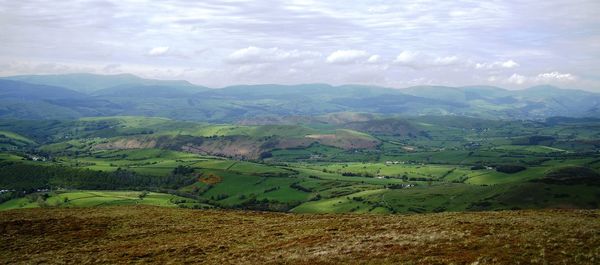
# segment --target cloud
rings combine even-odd
[[[432,65],[439,66],[446,66],[453,65],[457,63],[458,63],[459,59],[457,56],[447,56],[445,57],[438,57],[433,60]]]
[[[282,62],[280,61],[307,59],[311,57],[319,56],[319,54],[314,52],[294,50],[286,50],[275,47],[269,48],[263,48],[252,46],[248,46],[250,47],[240,49],[235,51],[228,55],[226,59],[227,62],[233,64],[242,64],[265,63]]]
[[[329,55],[326,59],[326,62],[332,64],[347,64],[356,63],[362,61],[366,59],[371,59],[369,53],[363,50],[337,50]],[[374,60],[378,60],[376,56]]]
[[[574,75],[569,73],[562,73],[555,71],[553,72],[545,73],[541,73],[536,76],[536,81],[549,82],[555,81],[562,82],[573,81],[577,80],[577,76]]]
[[[519,65],[519,64],[512,60],[507,60],[509,61],[501,62],[501,67],[506,68],[511,68],[518,67]]]
[[[382,5],[376,5],[378,6],[373,6],[368,8],[367,11],[370,13],[385,13],[389,11],[390,10],[390,6]]]
[[[398,54],[394,61],[394,63],[400,64],[409,65],[416,63],[416,59],[419,54],[419,53],[408,51],[403,51],[399,54]]]
[[[509,69],[514,68],[520,66],[520,64],[511,59],[504,61],[499,61],[488,63],[476,63],[475,66],[476,69],[498,69],[502,68]]]
[[[524,85],[539,82],[569,82],[569,86],[600,91],[600,30],[597,13],[600,8],[599,0],[509,1],[472,1],[468,0],[446,1],[350,1],[284,0],[280,1],[218,0],[191,1],[187,0],[147,1],[122,0],[68,1],[26,1],[0,0],[0,20],[11,23],[0,23],[1,65],[10,62],[69,62],[69,69],[48,65],[29,69],[0,67],[2,73],[48,72],[59,73],[83,71],[76,66],[120,64],[120,68],[106,70],[119,72],[140,70],[132,73],[152,77],[153,69],[182,68],[203,69],[203,75],[186,75],[190,81],[220,86],[242,83],[343,82],[345,74],[375,69],[385,78],[371,78],[373,85],[403,85],[420,79],[446,85],[454,84],[463,85],[483,83],[517,88],[522,86],[506,81],[514,72],[525,78]],[[230,77],[236,69],[247,64],[268,64],[274,67],[265,69],[259,74],[240,80]],[[360,51],[355,59],[339,55],[325,60],[337,50]],[[296,75],[289,75],[287,69],[297,69]],[[486,79],[491,75],[497,77],[493,82]],[[169,72],[165,70],[159,75],[165,78]],[[243,73],[254,71],[242,68]],[[344,74],[338,67],[344,65]]]
[[[234,70],[234,74],[242,76],[253,76],[260,75],[264,74],[264,71],[269,67],[265,64],[243,64],[245,65],[241,65],[236,69]]]
[[[371,55],[367,60],[368,63],[374,64],[379,62],[381,57],[380,56],[375,54],[376,55]]]
[[[523,84],[527,81],[527,77],[514,73],[507,79],[508,84],[509,83],[520,85]]]
[[[485,63],[476,63],[475,66],[476,69],[491,69],[490,65]]]
[[[454,55],[450,56],[437,56],[437,57],[425,54],[421,52],[403,51],[399,54],[398,54],[393,63],[398,65],[405,66],[417,69],[420,69],[436,67],[442,67],[454,65],[459,64],[461,60],[459,57]]]
[[[122,66],[119,64],[109,64],[102,68],[102,69],[103,72],[108,73],[112,73],[119,72],[119,68]]]
[[[572,82],[578,80],[578,77],[572,74],[568,73],[563,73],[555,71],[554,72],[542,73],[532,76],[526,76],[515,73],[505,80],[509,83],[520,85],[527,83],[530,84],[558,83]]]
[[[151,49],[148,53],[148,55],[153,56],[162,56],[167,54],[169,50],[169,47],[163,46],[161,47],[155,47]]]

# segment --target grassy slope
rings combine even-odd
[[[282,202],[303,201],[308,198],[308,194],[294,189],[290,188],[291,184],[299,181],[293,178],[273,177],[264,177],[252,175],[245,173],[240,173],[228,171],[216,170],[206,171],[205,175],[212,174],[218,176],[221,180],[218,184],[206,192],[202,194],[202,197],[209,198],[214,198],[225,195],[227,197],[219,201],[220,204],[226,206],[233,206],[244,201],[242,195],[248,197],[254,196],[258,199],[268,198]],[[207,185],[202,183],[195,184],[200,187]]]
[[[26,144],[34,144],[36,143],[32,140],[26,137],[13,132],[7,131],[0,131],[0,135],[10,139],[13,139]]]
[[[161,193],[149,192],[142,200],[138,197],[141,192],[137,191],[72,191],[70,192],[53,193],[46,201],[48,206],[57,207],[91,207],[117,205],[128,205],[137,204],[170,207],[178,207],[172,200],[180,200],[193,201],[193,200],[173,195]],[[35,201],[32,201],[25,197],[8,201],[4,203],[0,204],[0,211],[7,210],[25,208],[37,208],[41,206]]]
[[[285,166],[279,166],[218,158],[160,149],[97,151],[90,156],[76,157],[60,157],[58,163],[66,166],[108,171],[113,171],[119,167],[158,177],[169,175],[178,164],[192,166],[197,174],[217,174],[221,179],[211,187],[201,182],[180,189],[180,191],[195,194],[217,205],[229,207],[238,207],[252,198],[259,200],[267,199],[275,203],[286,203],[297,212],[367,212],[371,213],[485,210],[522,208],[595,208],[599,206],[594,186],[567,186],[526,183],[531,179],[542,177],[553,167],[573,165],[586,165],[596,160],[592,158],[550,160],[537,167],[530,167],[524,171],[512,174],[499,173],[492,169],[472,170],[462,165],[398,164],[345,162],[341,163],[290,163]],[[417,184],[417,187],[406,189],[385,189],[386,184]],[[374,176],[392,176],[392,178],[384,178],[357,176],[341,176],[342,172],[368,173]],[[434,181],[407,181],[397,178],[403,175],[412,178],[426,178]],[[18,160],[21,158],[4,154],[0,159]],[[24,203],[27,198],[17,204],[22,208],[36,205]],[[51,162],[23,162],[46,166]],[[449,183],[466,177],[466,183]],[[13,208],[8,201],[2,208]],[[369,194],[373,190],[381,190],[376,194]],[[307,189],[299,189],[292,185],[298,185]],[[493,185],[486,188],[480,185]]]
[[[600,258],[600,212],[579,210],[559,211],[517,211],[380,216],[376,215],[322,215],[227,211],[200,211],[140,206],[74,209],[31,209],[3,212],[0,216],[0,228],[2,232],[0,254],[5,263],[107,263],[111,264],[129,262],[154,263],[178,263],[199,262],[229,264],[264,264],[283,263],[306,264],[347,264],[362,263],[385,264],[574,264],[592,264]]]
[[[80,157],[76,158],[64,157],[60,157],[60,164],[72,167],[78,167],[102,171],[114,171],[118,168],[128,169],[143,174],[157,176],[163,176],[167,175],[178,165],[190,165],[202,161],[214,159],[213,158],[201,156],[194,154],[167,150],[155,149],[136,149],[132,150],[105,150],[93,152],[93,156]],[[225,160],[216,160],[220,162]]]
[[[540,145],[530,146],[512,145],[512,139],[536,134],[547,135],[559,134],[564,136],[577,135],[576,140],[584,136],[594,139],[598,136],[585,127],[576,132],[559,127],[550,129],[535,126],[530,128],[516,123],[508,129],[486,124],[471,127],[493,128],[489,131],[470,129],[459,129],[455,123],[445,124],[440,121],[418,124],[427,129],[431,137],[377,136],[377,139],[386,139],[381,153],[339,149],[321,145],[314,145],[307,148],[279,150],[273,152],[274,157],[267,160],[273,162],[297,161],[301,160],[306,163],[287,163],[290,168],[297,170],[299,174],[288,178],[277,178],[258,176],[267,173],[272,174],[291,173],[284,168],[248,162],[228,160],[173,151],[154,149],[130,150],[111,150],[83,152],[77,156],[70,154],[55,156],[62,165],[96,170],[111,171],[119,167],[156,177],[168,175],[176,165],[188,165],[196,168],[196,173],[215,170],[223,176],[223,181],[200,196],[206,198],[227,195],[226,199],[217,200],[226,205],[234,205],[243,201],[240,196],[254,196],[258,199],[270,199],[282,202],[293,202],[309,199],[316,195],[322,196],[325,201],[311,202],[300,206],[307,211],[307,205],[315,205],[311,211],[321,211],[328,208],[333,211],[380,212],[390,211],[376,205],[377,200],[385,205],[394,202],[390,207],[404,212],[415,206],[431,211],[441,207],[451,210],[464,210],[469,204],[497,194],[477,193],[483,189],[479,185],[496,185],[495,190],[508,192],[503,198],[507,205],[491,205],[505,209],[527,205],[537,208],[541,205],[556,207],[555,202],[574,205],[565,200],[573,201],[578,192],[585,199],[580,201],[588,207],[593,207],[597,197],[593,197],[594,187],[545,187],[547,191],[527,185],[518,186],[524,194],[533,194],[537,203],[513,199],[518,197],[507,185],[515,185],[542,177],[553,167],[573,165],[588,166],[596,170],[600,169],[598,158],[585,153],[584,158],[572,156],[574,151]],[[183,134],[199,136],[226,135],[242,135],[254,137],[264,137],[275,135],[286,137],[303,137],[308,134],[335,134],[341,138],[373,139],[371,135],[332,126],[325,128],[285,125],[250,126],[191,123],[159,118],[129,117],[108,117],[104,118],[86,118],[72,123],[65,123],[67,127],[57,135],[72,135],[59,141],[81,137],[77,139],[46,146],[47,151],[63,151],[73,144],[72,150],[88,150],[92,143],[120,136],[141,134],[145,138],[149,130],[158,135],[164,134],[171,135]],[[433,179],[433,186],[427,187],[430,183],[419,181],[419,189],[403,190],[390,190],[364,197],[369,201],[361,202],[346,198],[351,194],[384,189],[383,185],[408,183],[398,178],[384,179],[366,177],[340,176],[344,172],[375,176],[384,176]],[[471,165],[478,164],[527,164],[528,169],[514,174],[499,173],[492,169],[470,170]],[[478,195],[461,199],[446,199],[451,203],[444,206],[443,198],[459,193]],[[469,149],[462,146],[467,140],[483,144],[476,149]],[[309,192],[291,188],[292,182],[311,188]],[[21,158],[12,155],[0,154],[0,159],[16,160]],[[407,162],[387,166],[384,161]],[[467,184],[447,185],[452,181],[463,181]],[[544,162],[528,164],[532,161],[550,159]],[[413,147],[415,151],[406,151],[406,146]],[[370,161],[364,164],[348,161]],[[315,175],[319,180],[308,178]]]

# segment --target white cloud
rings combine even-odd
[[[410,67],[417,69],[427,68],[434,67],[441,67],[460,64],[460,57],[454,55],[450,56],[440,56],[434,57],[420,52],[406,51],[402,51],[395,59],[393,62],[398,65]]]
[[[528,84],[532,85],[537,84],[546,84],[561,83],[575,81],[579,78],[573,74],[567,73],[562,73],[555,71],[553,72],[541,73],[537,75],[527,76],[522,75],[514,73],[504,81],[507,83],[519,85]],[[492,79],[488,81],[493,81]]]
[[[415,62],[417,57],[419,54],[415,52],[407,51],[402,51],[396,58],[394,61],[394,63],[401,64],[411,64]]]
[[[468,13],[470,12],[468,12],[464,10],[452,10],[454,11],[450,11],[449,14],[452,17],[463,17],[470,14]]]
[[[363,50],[337,50],[329,55],[326,59],[327,64],[328,63],[335,64],[346,64],[355,63],[363,60],[367,58],[368,56],[369,60],[373,56],[369,57],[369,53]]]
[[[507,60],[509,61],[501,62],[501,67],[506,68],[511,68],[518,67],[519,65],[518,63],[512,60]]]
[[[259,75],[263,74],[266,69],[268,68],[266,64],[243,64],[245,65],[241,65],[236,69],[234,70],[234,74],[239,75],[246,76]]]
[[[487,64],[483,63],[476,63],[475,66],[476,69],[482,69],[487,68]]]
[[[167,54],[169,50],[169,47],[164,46],[162,47],[155,47],[151,49],[148,53],[148,55],[153,56],[161,56]]]
[[[453,65],[458,63],[459,59],[457,56],[448,56],[444,57],[438,57],[433,60],[432,65],[439,66],[446,66]]]
[[[527,77],[514,73],[507,79],[508,84],[509,83],[520,85],[523,84],[527,81]]]
[[[511,59],[510,59],[506,61],[499,61],[488,63],[479,63],[475,64],[475,68],[478,69],[495,69],[504,68],[508,69],[513,68],[520,66],[521,65]]]
[[[371,55],[367,60],[368,63],[373,63],[371,64],[377,63],[379,62],[381,57],[379,56],[381,55]]]
[[[389,11],[390,10],[390,6],[382,5],[376,5],[378,6],[373,6],[368,8],[367,11],[370,13],[385,13]]]
[[[275,47],[271,48],[263,48],[259,47],[249,46],[249,47],[237,50],[232,53],[227,57],[226,61],[230,63],[237,64],[260,63],[267,63],[278,62],[288,60],[295,60],[317,56],[318,56],[318,53],[295,50],[286,50]]]
[[[562,82],[573,81],[577,79],[578,78],[574,75],[569,73],[562,73],[555,71],[554,72],[544,73],[542,73],[536,76],[536,81],[547,82],[557,81]]]

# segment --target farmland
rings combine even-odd
[[[0,264],[451,264],[600,264],[600,0],[504,1],[402,1],[226,0],[192,1],[91,0],[86,1],[0,0]]]
[[[93,190],[85,191],[81,191],[49,192],[47,198],[43,198],[31,195],[23,198],[15,199],[1,205],[0,210],[5,210],[25,208],[43,208],[48,207],[61,208],[84,207],[93,207],[123,205],[148,205],[168,207],[180,207],[198,205],[194,200],[173,195],[152,192],[118,191],[103,191]]]
[[[129,261],[144,263],[298,263],[303,264],[368,262],[378,264],[478,264],[521,263],[594,264],[598,259],[598,209],[600,205],[600,124],[599,118],[549,117],[530,119],[493,119],[470,116],[452,115],[404,115],[392,104],[401,98],[367,100],[337,99],[315,108],[298,102],[295,112],[253,117],[254,112],[272,111],[273,98],[250,110],[233,94],[221,95],[212,91],[207,99],[143,99],[143,110],[185,102],[192,111],[172,119],[165,118],[182,109],[160,109],[147,116],[95,116],[71,117],[67,119],[0,119],[0,229],[3,235],[0,263],[118,263]],[[381,107],[382,112],[337,112],[350,105],[362,110]],[[421,103],[424,111],[432,101],[408,97]],[[109,104],[99,97],[88,103]],[[129,104],[129,99],[117,98],[118,104]],[[214,110],[200,112],[193,104]],[[92,111],[82,104],[77,111]],[[270,89],[266,94],[284,93]],[[506,112],[514,118],[522,114]],[[497,107],[503,113],[511,108]]]
[[[87,118],[50,124],[39,122],[0,123],[0,128],[13,144],[0,154],[0,164],[4,171],[0,209],[105,205],[102,201],[116,200],[115,204],[146,203],[135,200],[99,197],[100,203],[59,203],[70,192],[97,190],[138,193],[143,191],[177,197],[190,203],[157,203],[153,205],[199,208],[207,207],[312,213],[347,212],[380,214],[554,208],[598,208],[598,174],[600,157],[594,148],[596,134],[590,131],[597,123],[587,122],[546,125],[532,122],[504,122],[453,118],[452,122],[434,117],[414,118],[386,118],[380,123],[377,117],[362,124],[251,125],[213,124],[176,121],[162,118],[128,117],[104,118]]]

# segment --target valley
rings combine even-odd
[[[171,197],[159,205],[190,208],[217,208],[310,213],[410,213],[560,208],[597,208],[600,201],[600,186],[599,122],[594,119],[551,118],[545,121],[502,121],[463,117],[422,116],[418,117],[387,116],[383,117],[356,113],[336,113],[316,117],[320,122],[274,125],[213,124],[145,117],[123,116],[41,121],[13,120],[0,121],[0,129],[3,133],[0,161],[3,176],[0,181],[2,203],[0,209],[43,207],[79,207],[88,205],[75,203],[69,194],[97,190],[154,194]],[[96,205],[145,204],[150,200],[130,198]]]
[[[535,264],[600,264],[600,10],[600,0],[458,1],[171,0],[167,1],[128,0],[0,1],[0,264],[410,264],[434,265]]]

